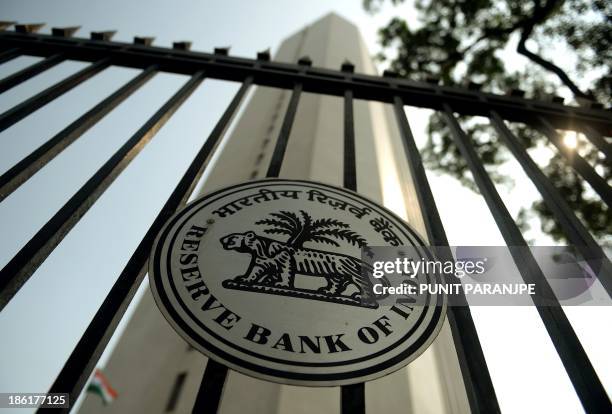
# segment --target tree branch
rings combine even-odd
[[[459,53],[463,55],[484,40],[509,34],[518,29],[522,29],[521,36],[517,48],[517,52],[557,76],[565,86],[567,86],[577,98],[594,99],[592,94],[584,92],[574,83],[566,72],[558,66],[551,62],[546,60],[537,54],[527,49],[526,44],[536,25],[545,21],[560,3],[560,0],[548,0],[542,5],[537,1],[535,1],[534,12],[529,18],[520,20],[509,27],[485,28],[483,34]]]
[[[560,79],[562,83],[570,89],[576,98],[593,99],[592,94],[586,93],[580,90],[576,84],[572,81],[565,71],[558,66],[527,49],[526,42],[533,31],[536,24],[541,23],[547,19],[549,15],[560,2],[557,0],[547,0],[545,4],[541,6],[536,2],[535,10],[533,16],[525,22],[517,48],[517,52],[540,66],[553,73]]]
[[[467,46],[461,51],[459,53],[463,55],[465,54],[479,43],[484,40],[493,38],[497,37],[498,38],[504,35],[509,34],[516,30],[520,26],[520,22],[508,27],[484,28],[481,36],[475,39],[473,43]]]

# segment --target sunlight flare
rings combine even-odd
[[[578,139],[577,132],[575,131],[566,131],[563,135],[563,144],[568,148],[572,150],[576,149],[578,145]]]

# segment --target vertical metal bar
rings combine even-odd
[[[49,393],[58,392],[70,393],[70,401],[76,401],[86,382],[139,286],[146,272],[146,264],[155,238],[165,223],[177,209],[185,204],[207,166],[211,156],[235,115],[252,82],[252,78],[247,78],[200,149],[139,244],[87,328],[50,389]],[[40,414],[45,410],[38,410]]]
[[[106,58],[92,64],[63,80],[51,86],[23,102],[0,114],[0,132],[5,130],[31,113],[85,81],[109,66],[111,62],[111,58]]]
[[[0,311],[12,297],[28,279],[84,214],[153,137],[179,107],[191,94],[203,80],[204,74],[202,70],[194,75],[125,143],[110,158],[62,207],[26,244],[0,272]]]
[[[584,133],[591,143],[601,151],[606,157],[610,161],[612,161],[612,144],[608,143],[604,137],[595,129],[588,125],[583,125],[581,128]]]
[[[224,385],[227,377],[228,371],[227,367],[209,358],[205,370],[199,390],[192,410],[193,414],[216,414],[218,410],[222,396]]]
[[[592,269],[610,296],[612,296],[612,267],[603,250],[592,237],[554,186],[542,172],[528,154],[525,148],[508,128],[499,114],[491,110],[490,121],[506,145],[520,164],[540,193],[544,201],[553,214],[571,243],[577,248],[585,259],[593,259],[602,264],[602,269]]]
[[[509,248],[515,263],[524,281],[535,284],[536,296],[546,298],[553,303],[549,306],[536,305],[539,314],[586,412],[605,412],[610,406],[610,401],[605,390],[572,327],[556,298],[551,288],[534,258],[526,249],[517,250],[512,247],[528,247],[520,231],[495,188],[483,165],[468,138],[456,119],[449,105],[443,104],[444,110],[443,114],[452,134],[454,140],[470,169],[476,183],[488,206]]]
[[[564,145],[562,139],[556,130],[547,120],[542,117],[538,117],[536,126],[542,133],[546,135],[568,162],[593,188],[601,197],[608,206],[612,207],[612,189],[607,183],[605,179],[598,175],[592,166],[574,151]]]
[[[434,197],[429,184],[419,151],[417,147],[407,118],[404,111],[404,103],[401,97],[397,96],[394,99],[394,110],[398,123],[398,127],[401,135],[406,157],[408,161],[409,169],[413,178],[420,210],[423,216],[429,241],[432,246],[448,246],[448,242],[443,224],[440,217]]]
[[[499,413],[500,409],[475,325],[465,296],[461,294],[457,299],[455,306],[448,308],[447,314],[470,406],[471,413]],[[394,99],[394,109],[403,143],[410,172],[413,179],[420,210],[423,217],[429,243],[433,246],[445,247],[450,246],[428,181],[421,157],[404,110],[404,102],[398,95]],[[440,250],[452,259],[452,252]]]
[[[73,122],[0,176],[0,201],[6,198],[17,188],[42,168],[116,107],[154,76],[157,70],[157,65],[152,65],[139,74]]]
[[[42,72],[56,65],[65,60],[65,57],[61,54],[56,54],[42,60],[19,71],[5,78],[0,80],[0,93],[4,92],[9,89]]]
[[[356,169],[356,161],[355,138],[353,108],[353,94],[352,90],[346,90],[344,96],[344,156],[343,177],[344,187],[357,192]],[[341,386],[341,410],[342,414],[361,414],[365,413],[365,383],[358,383],[356,384]]]
[[[276,144],[266,176],[269,177],[278,177],[280,172],[281,167],[291,130],[297,110],[302,89],[302,84],[296,83],[294,87],[277,140]]]
[[[10,60],[11,60],[20,55],[20,50],[17,48],[13,48],[0,53],[0,64],[2,64]]]
[[[365,383],[358,383],[356,384],[341,386],[341,414],[365,414]]]
[[[354,129],[353,100],[353,94],[352,90],[346,90],[344,96],[344,187],[356,191],[357,187],[356,168],[355,134]]]

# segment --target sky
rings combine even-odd
[[[0,315],[0,391],[40,392],[47,390],[131,254],[175,184],[238,87],[234,84],[207,79],[67,236]],[[359,0],[265,1],[106,1],[102,2],[5,0],[0,4],[1,19],[26,23],[47,22],[42,32],[47,34],[52,26],[83,26],[76,35],[86,37],[93,30],[118,30],[114,40],[130,42],[134,36],[156,36],[155,45],[170,47],[173,41],[192,40],[192,50],[211,51],[214,47],[231,46],[232,55],[254,57],[257,51],[277,48],[282,39],[333,10],[358,25],[372,55],[379,51],[376,30],[398,13],[416,23],[415,12],[408,3],[397,8],[386,6],[375,17],[364,12]],[[0,204],[0,266],[4,266],[32,235],[187,78],[179,75],[159,74]],[[582,412],[574,391],[533,308],[478,308],[472,310],[503,412],[525,412],[526,407],[566,413]],[[133,70],[111,67],[0,134],[0,174],[137,73]],[[463,188],[452,178],[429,173],[429,177],[451,245],[504,245],[503,241],[481,197]],[[612,319],[610,308],[575,308],[565,309],[607,389],[612,389],[612,364],[606,344],[612,343],[612,333],[601,328]],[[81,63],[65,62],[1,95],[0,113],[85,66]],[[534,188],[522,175],[517,163],[509,163],[500,168],[515,174],[514,188],[498,187],[513,216],[538,197]],[[428,111],[410,108],[406,111],[420,146],[425,142],[424,123]],[[0,66],[0,79],[34,62],[39,58],[21,57]],[[541,244],[552,243],[536,228],[527,235]]]

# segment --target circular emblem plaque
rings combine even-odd
[[[388,210],[353,192],[323,184],[296,180],[270,179],[250,182],[222,189],[194,201],[170,219],[156,240],[150,259],[150,284],[157,304],[168,321],[183,338],[207,356],[242,373],[267,380],[288,384],[314,386],[344,385],[378,378],[405,366],[423,352],[435,338],[442,324],[446,309],[446,297],[429,294],[419,306],[410,306],[410,300],[399,296],[393,304],[378,305],[372,292],[372,280],[363,273],[362,249],[367,253],[367,246],[405,246],[422,248],[423,257],[427,256],[422,241],[408,225]]]

